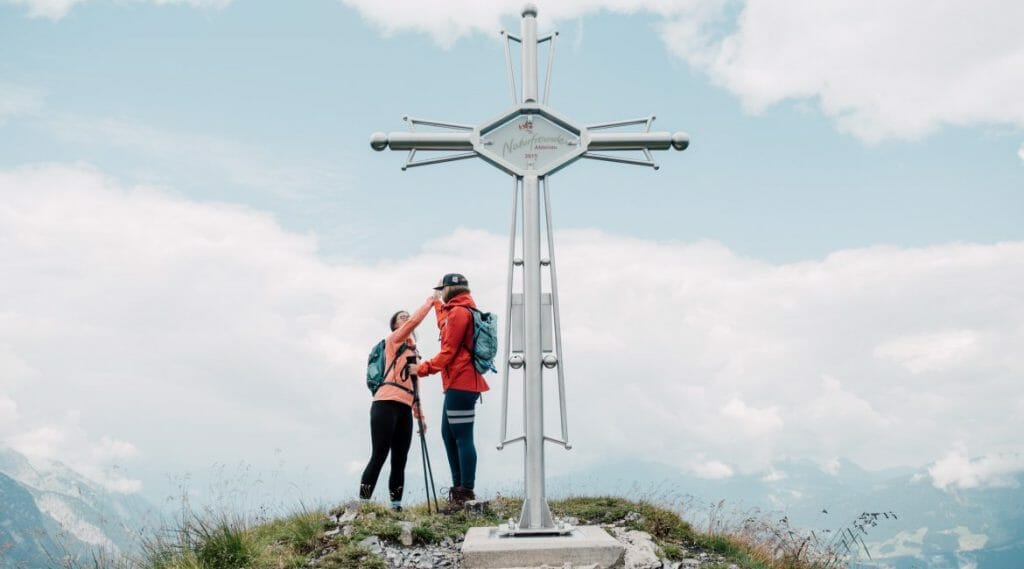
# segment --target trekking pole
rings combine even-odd
[[[421,446],[421,460],[423,464],[425,491],[428,509],[428,514],[430,510],[431,495],[433,495],[434,505],[435,512],[440,513],[440,510],[429,455],[425,438],[425,432],[419,395],[418,382],[418,376],[414,373],[410,374],[413,387],[413,405],[417,412],[417,416]],[[407,367],[411,364],[417,363],[416,355],[407,357]]]

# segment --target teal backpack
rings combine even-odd
[[[372,348],[368,358],[366,381],[367,387],[373,395],[385,383],[399,388],[410,393],[413,393],[411,389],[394,382],[386,382],[385,379],[404,351],[408,348],[408,344],[403,343],[399,346],[394,360],[385,369],[385,361],[386,355],[385,340],[382,339]]]
[[[481,374],[488,372],[497,372],[493,362],[498,350],[497,329],[498,319],[496,314],[482,312],[472,307],[465,307],[471,311],[473,318],[473,348],[472,352],[474,367]]]

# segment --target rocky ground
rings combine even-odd
[[[650,534],[630,528],[631,523],[641,519],[641,513],[629,512],[626,516],[611,523],[595,524],[601,526],[625,546],[624,569],[739,569],[736,565],[728,563],[722,556],[709,552],[680,547],[673,560],[668,559],[652,539]],[[436,544],[422,545],[414,535],[413,522],[399,522],[401,531],[397,540],[383,539],[379,536],[371,535],[358,542],[359,547],[370,552],[375,558],[383,562],[374,565],[397,569],[458,569],[462,567],[460,550],[463,538],[445,538]],[[361,512],[358,504],[350,504],[341,511],[335,511],[329,518],[326,538],[352,535],[361,520],[361,516],[377,516],[375,512]],[[339,566],[330,561],[335,549],[328,540],[321,552],[309,561],[310,568],[331,568]],[[568,564],[563,566],[548,567],[544,569],[597,569],[596,566],[573,566]],[[591,525],[588,520],[566,518],[566,522],[576,525]],[[363,560],[359,565],[370,565],[371,561]],[[476,508],[486,508],[486,504],[475,504]]]

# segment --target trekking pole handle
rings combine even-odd
[[[408,374],[412,383],[413,389],[413,404],[418,407],[420,403],[418,384],[418,376],[414,368],[410,371],[410,367],[416,364],[418,357],[415,355],[406,357],[406,361],[405,370]]]

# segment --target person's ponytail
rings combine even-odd
[[[446,288],[444,294],[443,301],[446,303],[456,296],[462,293],[466,292],[470,292],[470,290],[467,286],[461,285],[453,285]]]

